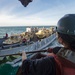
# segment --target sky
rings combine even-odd
[[[26,7],[23,6],[20,1],[16,0],[0,0],[0,26],[43,26],[41,25],[45,26],[48,25],[48,26],[52,25],[51,26],[57,25],[58,20],[63,16],[66,14],[75,14],[75,0],[33,0],[33,2],[29,3],[30,4]]]

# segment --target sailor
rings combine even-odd
[[[5,38],[8,38],[8,35],[7,32]]]
[[[46,56],[39,59],[27,59],[26,53],[24,52],[23,51],[22,58],[22,62],[23,60],[22,65],[22,71],[21,75],[75,75],[75,14],[68,14],[66,15],[59,20],[57,24],[57,30],[56,28],[57,34],[58,42],[62,44],[64,47],[61,48],[58,52],[59,53],[53,54],[55,53],[50,53],[46,55]]]
[[[24,43],[28,42],[27,41],[26,38],[23,38],[22,41]]]

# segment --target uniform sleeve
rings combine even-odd
[[[24,60],[22,64],[22,71],[23,75],[56,75],[55,62],[54,58],[52,57],[44,57],[44,58],[32,60],[28,59]]]

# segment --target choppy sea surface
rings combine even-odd
[[[25,32],[27,27],[34,27],[43,28],[41,27],[49,28],[51,26],[14,26],[10,27],[0,27],[0,39],[1,37],[2,39],[3,35],[4,37],[7,32],[10,37],[12,34],[18,34],[24,32]]]

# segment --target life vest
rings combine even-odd
[[[27,41],[24,37],[23,42],[25,43]]]
[[[56,71],[57,75],[59,74],[60,75],[75,75],[75,64],[71,62],[70,61],[65,59],[62,57],[56,57],[58,56],[54,57],[56,61],[56,68],[57,70]],[[59,72],[59,73],[58,74],[58,72]]]
[[[75,75],[75,63],[72,62],[66,59],[64,59],[66,58],[61,56],[63,55],[58,55],[57,53],[57,55],[53,53],[49,54],[49,56],[53,56],[56,62],[56,75]],[[75,59],[75,58],[74,57],[74,59]]]
[[[8,34],[6,32],[6,37],[8,37]]]

